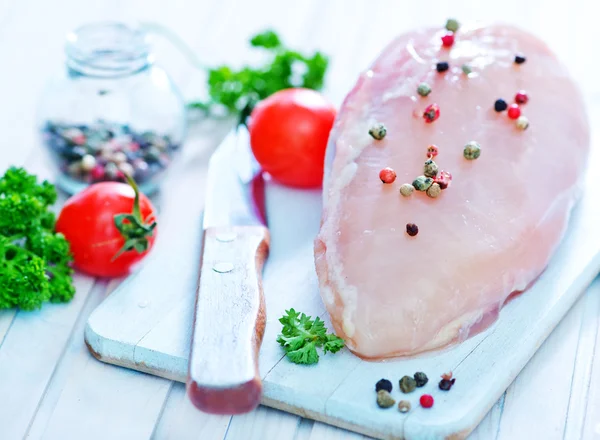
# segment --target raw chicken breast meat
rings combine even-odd
[[[567,228],[570,212],[578,198],[589,149],[589,130],[581,95],[565,69],[542,41],[511,26],[459,28],[451,49],[440,45],[445,29],[428,29],[404,34],[391,43],[369,69],[363,73],[341,107],[329,140],[324,188],[324,207],[321,229],[315,243],[315,257],[322,298],[330,314],[335,331],[355,354],[370,359],[410,355],[441,348],[459,342],[492,324],[511,293],[522,291],[542,273]],[[418,190],[404,198],[398,188],[423,174],[428,146],[433,143],[440,149],[434,161],[453,176],[452,184],[435,199]],[[519,90],[525,90],[530,100],[519,107],[531,125],[523,131],[506,113],[494,111],[494,102],[502,97],[510,106]],[[481,147],[480,158],[468,161],[463,155],[464,145],[475,140]],[[440,118],[428,124],[423,117],[424,108],[435,102],[440,108]],[[374,140],[368,132],[375,123],[384,123],[388,134],[381,140]],[[388,166],[398,174],[393,184],[382,184],[378,172]],[[433,91],[425,98],[416,93],[419,83],[427,82]],[[411,238],[405,230],[409,222],[418,225],[419,234]],[[449,71],[437,72],[436,62],[448,61]],[[515,54],[523,54],[525,63],[515,63]],[[473,71],[467,75],[460,68],[466,64]]]

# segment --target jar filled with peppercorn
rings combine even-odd
[[[118,23],[98,23],[84,26],[68,34],[66,44],[66,74],[51,81],[43,94],[38,115],[43,141],[59,171],[57,185],[70,194],[75,193],[92,183],[103,181],[125,181],[126,174],[132,176],[144,193],[156,191],[159,180],[182,144],[186,128],[185,107],[182,97],[166,73],[155,65],[147,34],[142,30]]]

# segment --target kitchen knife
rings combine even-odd
[[[249,147],[249,136],[245,127],[241,126],[229,134],[210,159],[207,179],[203,242],[187,383],[188,395],[195,406],[205,412],[219,414],[237,414],[251,411],[259,404],[262,392],[262,384],[259,373],[258,356],[266,321],[261,272],[268,253],[269,241],[264,205],[264,182]]]

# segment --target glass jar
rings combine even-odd
[[[146,194],[156,191],[159,180],[182,144],[186,129],[185,107],[182,97],[166,73],[155,65],[147,35],[144,31],[118,23],[98,23],[82,27],[68,34],[66,45],[66,75],[51,82],[44,92],[40,105],[38,117],[44,143],[58,169],[57,185],[68,193],[76,193],[92,183],[105,180],[125,181],[125,175],[131,175]]]

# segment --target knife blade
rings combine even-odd
[[[258,355],[266,321],[261,271],[268,254],[269,241],[264,202],[264,181],[249,147],[249,136],[245,127],[240,126],[229,134],[213,154],[209,162],[206,190],[206,201],[203,226],[204,232],[187,382],[188,395],[195,406],[205,412],[217,414],[238,414],[250,411],[260,403],[262,388],[258,365]]]

